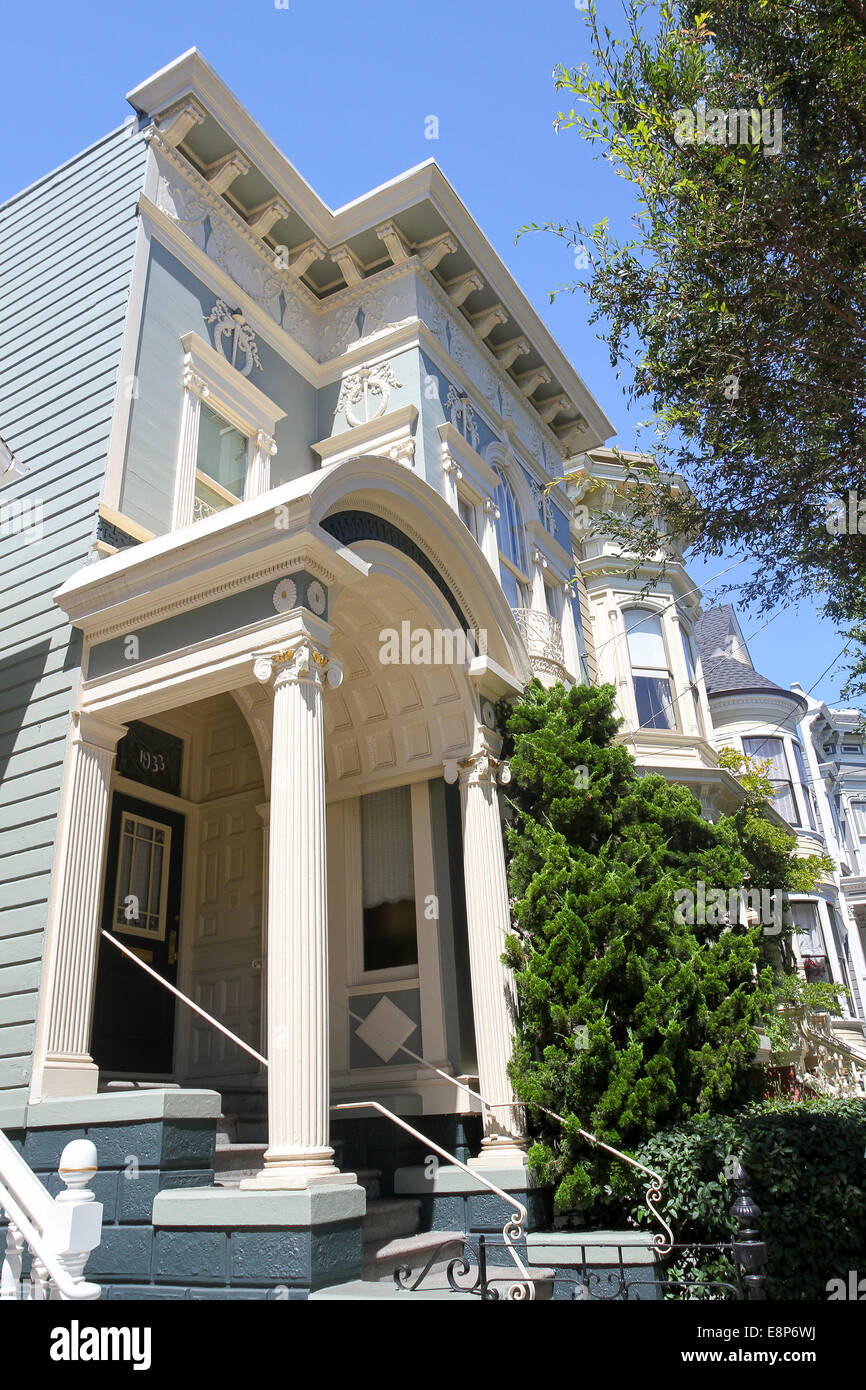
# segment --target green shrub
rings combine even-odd
[[[664,1177],[662,1211],[678,1242],[709,1242],[725,1238],[737,1228],[728,1211],[737,1193],[727,1174],[732,1175],[732,1159],[740,1159],[748,1174],[750,1193],[762,1211],[758,1226],[768,1246],[767,1289],[769,1298],[826,1300],[828,1279],[847,1276],[849,1269],[866,1276],[866,1104],[859,1100],[820,1099],[805,1101],[783,1099],[752,1103],[727,1115],[698,1115],[684,1123],[658,1132],[637,1149],[634,1156]],[[645,1204],[629,1213],[644,1225],[652,1224]]]

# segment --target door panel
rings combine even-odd
[[[179,945],[185,816],[127,796],[115,794],[111,811],[101,925],[166,980],[176,985]],[[143,1074],[170,1075],[173,1069],[175,998],[104,939],[100,938],[92,1043],[92,1058],[103,1071]]]

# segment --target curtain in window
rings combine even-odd
[[[410,788],[400,787],[361,796],[361,832],[363,908],[372,908],[383,904],[415,899]]]
[[[744,752],[751,757],[769,762],[768,776],[775,793],[772,803],[774,808],[790,825],[798,825],[800,821],[794,797],[790,771],[785,753],[783,740],[769,737],[745,737],[743,741]]]

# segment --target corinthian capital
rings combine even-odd
[[[273,681],[274,687],[306,681],[321,686],[325,678],[330,686],[337,687],[342,683],[342,666],[323,652],[306,636],[301,636],[288,648],[255,654],[253,671],[257,680],[266,685]]]

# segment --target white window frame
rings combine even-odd
[[[237,502],[262,495],[270,489],[270,460],[278,452],[273,436],[278,421],[287,413],[255,386],[196,333],[187,333],[180,338],[183,349],[183,400],[172,518],[172,531],[193,524],[197,474],[196,468],[201,406],[202,400],[217,415],[248,439],[248,451],[244,495],[243,499],[231,499]],[[224,492],[228,501],[231,495],[207,478],[207,486],[217,492]]]
[[[636,730],[644,730],[650,733],[683,734],[683,726],[672,656],[672,646],[664,611],[646,603],[628,603],[621,610],[625,639],[625,649],[629,667],[631,697],[634,708]],[[635,612],[652,616],[658,621],[666,664],[664,668],[653,668],[634,665],[629,638],[632,630],[640,630],[642,619],[629,628],[628,615]],[[661,677],[667,680],[670,692],[670,699],[665,709],[669,711],[672,719],[672,726],[641,725],[635,680],[637,676],[644,677]]]

